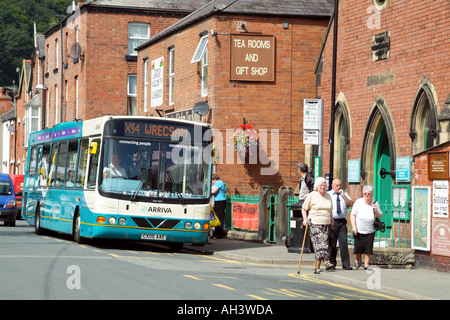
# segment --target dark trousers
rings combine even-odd
[[[340,253],[343,267],[350,267],[350,260],[348,248],[347,237],[347,221],[344,217],[344,219],[334,219],[334,229],[331,229],[330,235],[328,252],[330,259],[331,263],[336,266],[337,260],[336,262],[337,250],[337,241],[339,240]]]
[[[217,238],[222,238],[225,236],[225,232],[223,228],[224,220],[225,216],[226,200],[222,200],[224,201],[215,201],[214,206],[214,210],[221,224],[220,226],[215,227],[214,231],[213,236]]]

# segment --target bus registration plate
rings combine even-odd
[[[142,234],[141,235],[141,239],[154,240],[166,240],[166,234],[150,234],[144,233]]]

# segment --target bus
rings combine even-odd
[[[173,249],[181,249],[184,243],[206,244],[209,228],[212,149],[212,130],[207,124],[166,118],[123,116],[106,116],[80,122],[59,123],[52,128],[30,133],[23,196],[23,216],[29,225],[34,226],[36,234],[42,234],[46,229],[73,235],[75,242],[82,243],[94,238],[117,239],[166,243]]]

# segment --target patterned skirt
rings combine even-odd
[[[324,259],[322,258],[329,259],[328,253],[329,239],[330,225],[329,224],[325,225],[315,224],[311,223],[311,220],[309,220],[310,233],[311,241],[313,245],[315,253],[315,259]]]

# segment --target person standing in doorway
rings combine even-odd
[[[225,185],[220,179],[219,175],[213,172],[212,177],[212,182],[213,184],[211,192],[214,196],[214,210],[220,222],[220,226],[215,227],[213,235],[213,239],[219,239],[223,238],[226,234],[223,228],[224,219],[225,215],[226,202]]]
[[[308,167],[307,163],[299,162],[297,166],[300,177],[301,177],[299,183],[299,202],[302,204],[310,192],[311,193],[314,189],[314,179],[313,175],[309,172],[308,171]]]
[[[353,202],[348,193],[341,189],[341,181],[335,178],[332,182],[332,190],[328,191],[332,199],[333,207],[334,229],[331,230],[330,234],[329,249],[330,263],[336,266],[337,262],[336,258],[337,254],[337,243],[339,240],[339,245],[342,264],[342,268],[345,270],[350,270],[354,269],[350,265],[350,259],[347,240],[347,209],[353,206]]]

